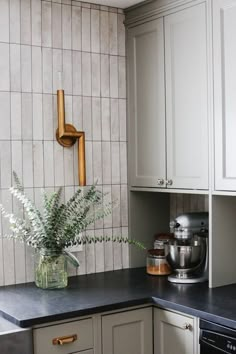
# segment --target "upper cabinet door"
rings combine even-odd
[[[165,95],[164,72],[164,45],[163,18],[156,20],[128,29],[128,41],[127,45],[128,55],[128,108],[129,124],[128,128],[129,134],[128,146],[129,160],[129,183],[133,186],[156,187],[165,187],[166,169],[165,132]]]
[[[214,98],[215,132],[215,190],[236,190],[236,43],[235,39],[236,27],[236,0],[213,0],[213,41],[214,63]]]
[[[208,189],[208,100],[207,77],[207,45],[206,12],[205,3],[203,3],[175,13],[165,17],[165,47],[166,69],[166,108],[167,130],[167,179],[171,180],[169,184],[171,188],[200,189]]]

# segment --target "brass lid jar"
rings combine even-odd
[[[153,275],[168,275],[172,272],[171,268],[166,259],[165,249],[165,245],[163,248],[152,249],[148,250],[148,252],[146,262],[146,270],[148,274]]]

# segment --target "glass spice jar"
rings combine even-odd
[[[146,270],[148,274],[153,275],[168,275],[172,272],[171,268],[166,259],[165,251],[165,247],[161,248],[148,250],[147,258],[146,263]]]

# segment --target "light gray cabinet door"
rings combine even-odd
[[[128,39],[127,37],[128,83],[128,135],[129,177],[129,182],[131,186],[150,187],[165,187],[166,167],[165,134],[165,95],[164,72],[164,45],[163,18],[155,20],[127,30]]]
[[[166,16],[164,20],[165,24],[165,42],[166,86],[166,111],[167,133],[167,179],[171,181],[169,185],[170,188],[200,189],[208,189],[208,100],[207,77],[207,43],[206,20],[206,4],[202,3]]]
[[[154,354],[197,354],[196,337],[196,331],[193,318],[182,315],[168,311],[159,309],[154,309]]]
[[[236,190],[236,78],[236,43],[235,39],[236,27],[236,0],[213,0],[213,43],[214,65],[214,98],[215,132],[215,190]]]
[[[153,346],[152,323],[152,308],[146,308],[108,315],[102,317],[102,354],[153,354]]]

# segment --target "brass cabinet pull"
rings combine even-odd
[[[72,343],[77,340],[77,336],[75,333],[74,335],[66,336],[55,338],[52,340],[53,345],[63,345]]]

